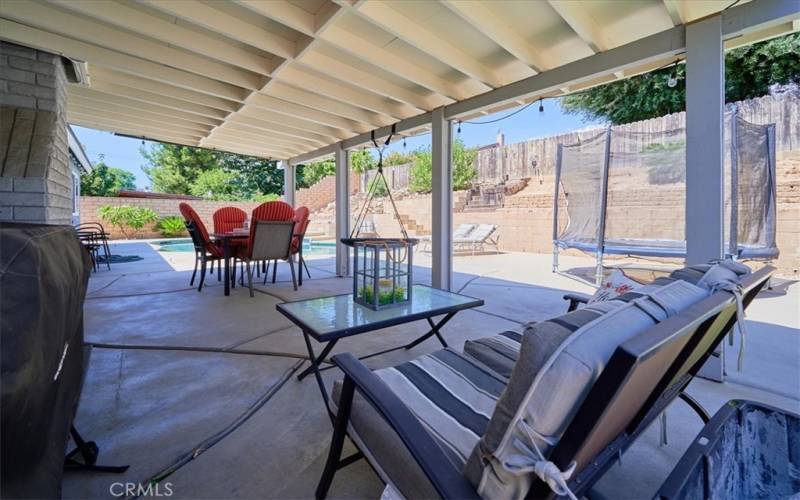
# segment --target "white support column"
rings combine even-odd
[[[338,276],[344,277],[350,275],[350,258],[349,247],[342,244],[340,240],[349,236],[350,232],[350,173],[348,157],[348,151],[344,149],[342,143],[338,143],[334,151],[335,157],[335,174],[336,178],[335,197],[336,267],[336,272]]]
[[[723,257],[723,226],[724,222],[723,209],[723,145],[724,79],[723,26],[721,14],[686,26],[686,208],[687,264],[693,264]]]
[[[451,122],[445,119],[444,108],[438,108],[432,112],[432,286],[449,291],[452,285],[452,256],[453,252],[452,229],[452,211],[453,207],[452,188],[452,157],[451,153],[452,135]]]
[[[280,162],[284,172],[284,201],[294,207],[295,203],[296,177],[296,167],[287,160],[283,160]]]

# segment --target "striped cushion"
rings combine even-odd
[[[682,280],[676,280],[664,286],[646,285],[623,296],[627,299],[595,303],[557,318],[530,325],[524,332],[518,361],[514,366],[506,388],[498,402],[490,423],[470,457],[464,470],[465,474],[484,498],[513,498],[526,494],[531,480],[530,474],[512,474],[503,464],[524,462],[515,443],[519,441],[531,447],[529,433],[522,428],[520,421],[524,420],[539,447],[545,454],[557,443],[616,348],[623,343],[707,296],[707,291]],[[532,383],[539,378],[541,382],[533,388]]]
[[[511,331],[506,331],[496,335],[475,340],[465,341],[464,352],[493,370],[499,375],[508,380],[519,357],[522,341],[522,334]],[[571,332],[596,318],[601,314],[627,302],[641,296],[641,293],[630,292],[601,303],[592,304],[580,309],[549,320],[547,321],[562,325],[565,330]]]
[[[217,233],[225,233],[233,231],[235,229],[242,228],[247,217],[246,212],[236,207],[223,207],[214,212],[213,216],[214,232]]]
[[[462,470],[465,460],[486,428],[497,401],[505,386],[505,381],[479,362],[451,349],[445,349],[390,368],[381,369],[374,372],[408,407],[420,420],[424,427],[440,445],[456,470]],[[407,498],[435,498],[437,494],[416,462],[383,418],[356,391],[351,412],[349,434],[368,458],[384,481],[392,484]],[[339,402],[341,381],[334,383],[333,401]]]
[[[464,345],[464,353],[478,360],[501,376],[507,380],[510,376],[514,365],[518,358],[522,340],[522,334],[511,331],[504,331],[497,335],[473,340],[466,341]]]
[[[485,431],[497,401],[505,387],[506,382],[480,363],[451,349],[444,349],[397,366],[379,370],[375,372],[411,410],[433,437],[437,440],[456,466],[461,469],[478,441]]]

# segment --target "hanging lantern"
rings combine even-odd
[[[353,241],[354,256],[353,265],[353,296],[356,303],[377,310],[410,302],[412,298],[413,268],[412,250],[413,246],[410,242],[402,239],[365,239]]]
[[[358,214],[350,237],[340,239],[343,243],[353,248],[353,299],[355,303],[377,310],[407,303],[412,300],[413,269],[413,248],[419,240],[409,238],[399,214],[383,172],[382,155],[383,149],[378,146],[373,133],[372,140],[379,153],[379,158],[376,175],[369,185],[365,202]],[[401,238],[359,237],[364,222],[376,193],[381,190],[379,184],[384,188],[400,226]],[[384,147],[390,143],[394,130],[393,125],[392,132],[384,143]]]

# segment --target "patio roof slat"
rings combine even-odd
[[[23,0],[9,0],[0,3],[0,15],[7,19],[12,19],[22,24],[67,37],[77,41],[112,50],[122,54],[128,54],[149,61],[204,76],[212,74],[214,79],[245,88],[259,88],[263,83],[263,77],[251,71],[240,69],[221,62],[188,52],[110,27],[79,15],[67,13],[53,7]]]

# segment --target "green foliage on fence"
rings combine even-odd
[[[156,228],[162,236],[167,237],[185,236],[187,233],[185,222],[182,216],[170,216],[160,219],[156,225]]]
[[[131,239],[136,238],[141,230],[146,226],[153,223],[158,219],[158,215],[153,210],[149,208],[124,205],[105,205],[98,208],[98,213],[101,219],[120,230],[127,239]]]

